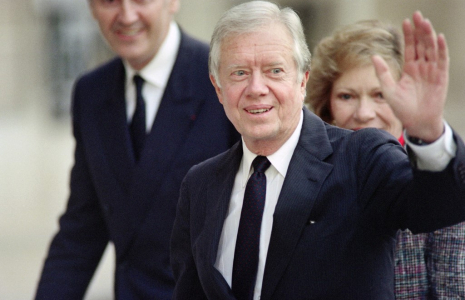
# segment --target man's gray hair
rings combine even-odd
[[[209,71],[217,83],[220,87],[219,76],[218,77],[221,44],[226,37],[239,35],[254,32],[270,24],[282,24],[287,28],[294,42],[293,49],[295,62],[299,71],[298,81],[300,81],[304,73],[310,70],[310,63],[311,55],[306,42],[301,21],[297,14],[290,8],[280,8],[275,4],[265,1],[251,1],[236,6],[225,12],[218,22],[214,30],[210,44],[209,65]]]

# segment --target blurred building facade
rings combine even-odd
[[[69,173],[73,160],[73,144],[69,115],[69,107],[72,85],[78,75],[107,59],[111,54],[99,34],[97,26],[89,14],[86,0],[0,0],[0,59],[3,63],[0,72],[0,299],[15,300],[32,298],[49,242],[57,227],[57,219],[65,208],[68,192]],[[465,66],[465,56],[462,52],[465,42],[463,35],[465,28],[465,0],[436,1],[426,0],[283,0],[274,2],[295,8],[303,20],[310,48],[338,26],[369,18],[377,18],[400,27],[402,20],[410,17],[415,10],[421,10],[432,22],[437,30],[444,33],[448,42],[451,59],[450,92],[445,114],[448,121],[461,135],[465,136],[464,104],[465,88],[463,81]],[[181,8],[177,19],[183,30],[208,42],[215,23],[225,10],[243,1],[237,0],[181,0]],[[113,254],[110,246],[85,299],[94,300],[112,299],[112,267]]]

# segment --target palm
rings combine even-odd
[[[436,36],[431,24],[418,12],[413,15],[415,29],[408,20],[404,21],[403,28],[405,40],[405,60],[403,72],[399,81],[394,80],[387,64],[380,56],[374,56],[373,62],[382,87],[384,96],[410,136],[415,136],[428,141],[434,141],[442,134],[443,126],[443,112],[447,94],[449,60],[446,42],[442,35]]]

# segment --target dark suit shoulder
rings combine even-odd
[[[352,184],[358,187],[357,190],[367,192],[366,186],[370,187],[368,194],[370,195],[375,192],[374,188],[380,183],[394,177],[407,179],[411,173],[410,164],[404,148],[400,144],[392,135],[383,130],[372,128],[368,128],[355,131],[340,129],[327,124],[328,135],[332,149],[332,153],[326,161],[333,164],[336,170],[344,172],[349,170],[355,180]],[[377,182],[377,184],[372,184],[372,182]]]
[[[188,49],[191,51],[196,52],[196,54],[201,54],[208,57],[209,51],[209,45],[205,42],[193,37],[190,35],[181,30],[181,47],[185,47],[183,48]]]
[[[181,31],[181,41],[176,61],[173,67],[173,72],[170,79],[177,79],[175,80],[171,80],[171,84],[175,84],[174,88],[190,95],[196,95],[196,97],[207,98],[213,97],[214,100],[217,101],[216,94],[209,78],[208,62],[209,50],[208,44],[192,37]]]
[[[124,98],[124,86],[125,72],[122,60],[118,57],[117,57],[109,61],[82,75],[82,76],[77,79],[73,91],[73,109],[76,109],[76,105],[80,103],[85,106],[92,104],[96,104],[109,99],[110,95],[122,95]]]
[[[333,142],[337,140],[345,137],[349,135],[354,131],[346,129],[345,129],[331,125],[327,123],[324,123],[325,127],[326,130],[330,141]]]
[[[332,145],[337,145],[342,144],[346,147],[353,147],[358,148],[362,151],[375,148],[387,144],[400,145],[397,139],[387,132],[383,130],[375,128],[366,128],[356,131],[344,129],[325,123],[325,125],[328,135],[330,141]]]
[[[106,86],[113,83],[116,77],[124,76],[125,72],[123,63],[120,57],[116,57],[112,59],[83,74],[83,75],[79,77],[77,81],[77,85],[84,85],[87,87],[96,87],[104,85]]]

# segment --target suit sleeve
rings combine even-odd
[[[52,240],[39,282],[35,299],[82,299],[106,247],[109,238],[98,202],[97,197],[88,169],[79,128],[79,108],[76,101],[79,93],[75,92],[73,108],[73,131],[76,143],[74,165],[71,172],[70,185],[70,195],[65,213],[61,217],[59,221],[59,231]]]
[[[444,170],[436,172],[417,169],[405,156],[401,147],[393,143],[380,143],[370,138],[365,140],[360,153],[361,163],[357,169],[358,178],[365,178],[359,182],[359,188],[365,211],[365,216],[371,219],[371,223],[380,226],[386,224],[393,230],[409,228],[413,233],[429,232],[461,222],[465,219],[465,175],[463,170],[465,166],[465,154],[463,141],[455,134],[454,139],[457,146],[456,156],[452,159]]]
[[[415,192],[410,198],[416,199],[417,203],[413,202],[416,205],[417,209],[410,208],[410,214],[414,216],[409,218],[419,224],[427,222],[423,228],[416,228],[413,225],[409,227],[414,233],[431,231],[456,224],[465,220],[465,147],[463,142],[459,136],[454,133],[454,141],[457,146],[455,156],[443,171],[439,172],[433,172],[426,170],[413,169],[414,180],[412,185]]]
[[[181,187],[181,191],[176,213],[176,216],[171,238],[171,246],[170,253],[171,265],[176,284],[173,296],[173,299],[192,299],[207,299],[205,294],[201,285],[193,255],[190,234],[190,206],[187,179],[184,179]]]

